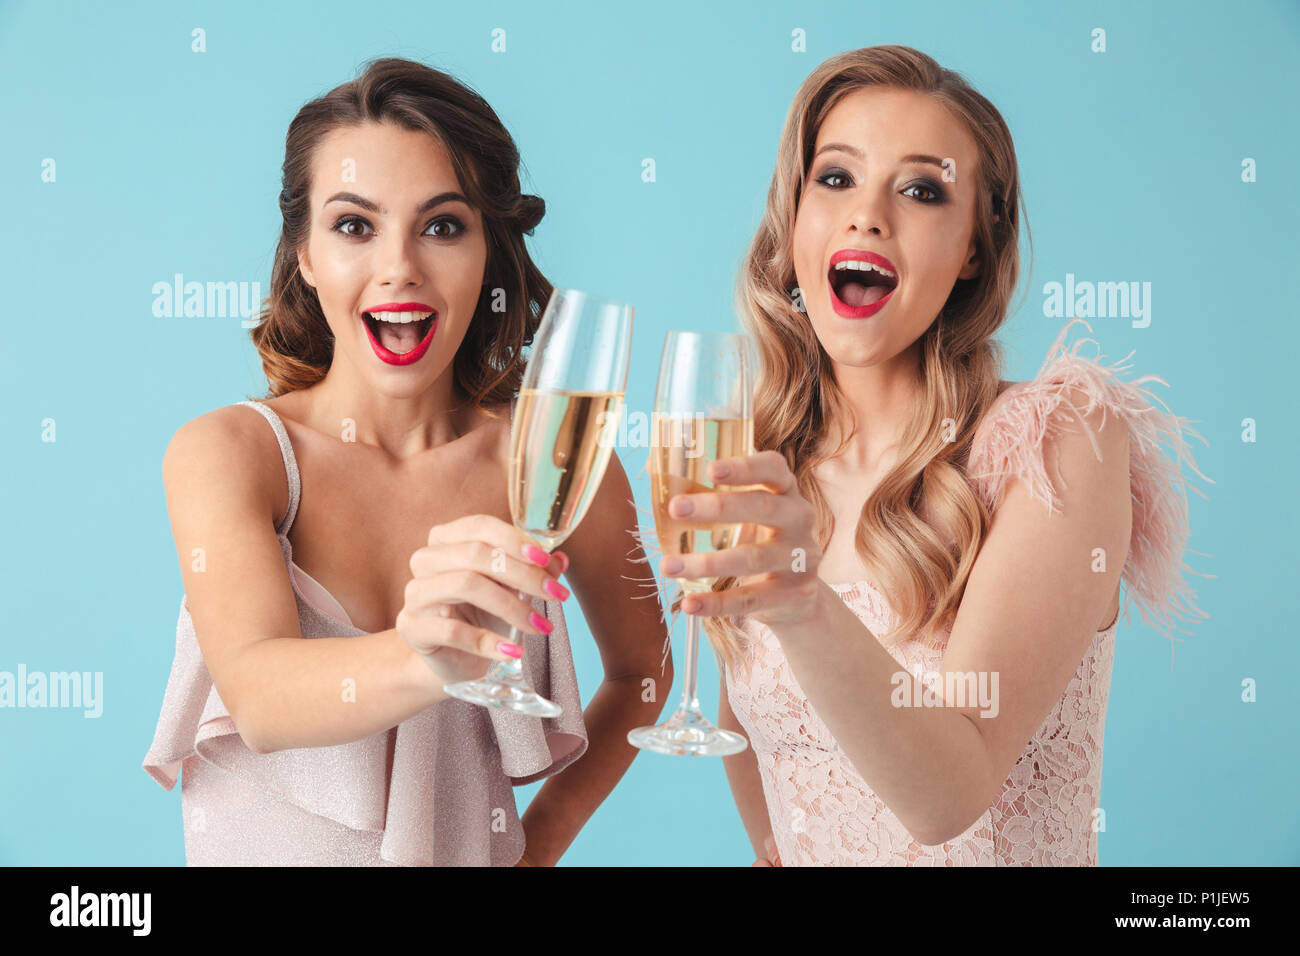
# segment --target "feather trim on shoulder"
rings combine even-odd
[[[1127,621],[1130,602],[1136,601],[1144,622],[1174,640],[1170,629],[1190,633],[1174,625],[1174,619],[1195,620],[1209,617],[1194,604],[1195,594],[1181,575],[1184,570],[1201,577],[1214,577],[1191,571],[1182,559],[1189,538],[1187,487],[1207,497],[1184,479],[1183,462],[1204,481],[1215,483],[1198,470],[1186,436],[1209,442],[1144,386],[1149,381],[1169,385],[1154,374],[1125,381],[1117,373],[1130,371],[1133,352],[1111,365],[1077,354],[1082,343],[1098,341],[1082,337],[1068,351],[1064,344],[1070,328],[1079,321],[1092,333],[1087,321],[1075,317],[1062,328],[1034,380],[1010,386],[992,405],[973,437],[967,475],[991,513],[998,508],[1010,478],[1020,477],[1033,497],[1043,502],[1053,515],[1062,509],[1044,460],[1044,441],[1064,433],[1077,431],[1076,422],[1088,436],[1098,460],[1102,457],[1096,438],[1084,418],[1101,407],[1103,424],[1113,414],[1127,422],[1130,436],[1130,470],[1132,493],[1132,530],[1129,553],[1121,577],[1127,584],[1124,616]],[[1085,407],[1077,407],[1070,398],[1075,388],[1087,395]],[[1163,441],[1172,449],[1172,458],[1160,446]]]

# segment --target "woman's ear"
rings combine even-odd
[[[299,265],[299,271],[305,281],[310,287],[315,288],[315,284],[311,274],[310,265],[305,251],[299,251],[297,256]]]
[[[973,237],[967,251],[967,259],[959,273],[958,279],[970,279],[975,277],[980,273],[978,259],[976,255],[976,243]],[[1001,220],[1000,214],[995,212],[993,215],[993,222],[998,224]]]
[[[979,265],[975,242],[972,240],[967,251],[967,258],[958,276],[959,279],[970,279],[976,277],[979,273]]]

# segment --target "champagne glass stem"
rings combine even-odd
[[[514,658],[507,660],[495,661],[490,671],[486,674],[484,679],[517,682],[523,678],[522,655],[518,658]],[[512,626],[508,641],[523,649],[523,634],[517,626]],[[524,592],[517,592],[520,599],[526,602],[528,598]]]
[[[699,631],[701,624],[699,615],[687,615],[686,671],[682,699],[673,715],[663,724],[638,728],[628,732],[628,740],[633,746],[666,754],[724,756],[741,752],[748,746],[744,736],[714,726],[701,711],[697,693],[697,676],[700,642]]]
[[[698,615],[689,614],[687,618],[686,659],[686,672],[681,707],[695,713],[700,713],[700,706],[697,696],[697,668],[699,652],[699,630],[700,620]]]
[[[494,662],[482,678],[443,685],[448,696],[485,706],[500,707],[538,717],[558,717],[563,711],[560,705],[540,696],[532,687],[529,679],[523,668],[522,655],[518,658]],[[523,649],[523,632],[513,626],[508,639]],[[525,593],[519,593],[520,600],[529,601]]]

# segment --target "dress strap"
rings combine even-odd
[[[295,519],[300,497],[300,475],[293,449],[284,425],[278,415],[265,403],[257,401],[244,401],[237,404],[253,407],[265,417],[274,431],[280,448],[288,480],[289,496],[287,511],[276,529],[278,535],[286,535]]]

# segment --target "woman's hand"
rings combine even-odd
[[[520,530],[496,517],[477,513],[431,528],[427,545],[412,553],[410,565],[413,576],[406,586],[404,606],[396,617],[396,628],[403,640],[419,653],[444,683],[480,677],[487,671],[488,661],[519,658],[523,649],[502,639],[511,624],[528,633],[548,633],[552,626],[519,597],[517,591],[547,599],[567,599],[568,591],[555,580],[568,567],[568,559],[559,551],[549,556]]]
[[[765,850],[767,854],[767,858],[759,857],[752,865],[753,867],[770,866],[780,867],[782,864],[775,843],[773,835],[769,833],[765,838],[764,842]]]
[[[704,616],[745,616],[769,625],[810,620],[819,605],[821,586],[817,573],[823,553],[814,538],[815,510],[798,492],[795,479],[781,454],[772,450],[750,456],[717,460],[709,465],[708,478],[718,485],[762,486],[755,490],[710,492],[675,496],[668,504],[672,517],[699,524],[748,523],[768,530],[763,536],[742,535],[740,545],[724,550],[663,559],[660,568],[665,575],[682,578],[737,576],[740,580],[726,592],[690,594],[682,604],[683,611]]]

